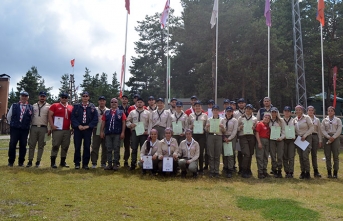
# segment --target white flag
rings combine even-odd
[[[211,26],[211,30],[216,24],[218,13],[218,0],[214,0],[214,4],[211,18],[210,22]]]
[[[165,5],[164,10],[162,13],[161,17],[160,18],[161,28],[163,28],[167,25],[166,24],[168,18],[170,6],[170,0],[167,0]]]

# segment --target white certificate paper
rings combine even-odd
[[[289,126],[287,126],[289,125],[285,126],[285,131],[286,139],[295,139],[295,129],[293,125]]]
[[[233,156],[233,151],[232,142],[226,143],[225,141],[223,144],[223,153],[224,151],[223,155],[226,156]]]
[[[272,140],[276,140],[280,138],[281,131],[281,127],[276,126],[272,126],[271,129],[270,139]]]
[[[196,121],[196,119],[193,123],[193,133],[196,134],[203,134],[203,120],[200,120]]]
[[[62,130],[63,128],[63,124],[64,118],[63,117],[59,117],[55,116],[54,119],[54,124],[57,128],[57,130]]]
[[[163,157],[163,172],[173,172],[173,157]]]
[[[99,121],[97,125],[96,131],[96,135],[100,135],[101,129],[101,127],[102,121]]]
[[[142,159],[144,161],[143,164],[143,169],[153,169],[152,156],[143,156]]]
[[[135,127],[136,135],[137,136],[143,135],[145,131],[144,124],[143,122],[137,122]]]
[[[178,121],[179,122],[172,122],[172,126],[173,132],[174,135],[178,135],[182,134],[182,122]]]
[[[301,138],[302,137],[298,136],[294,143],[296,145],[304,151],[308,147],[309,143],[309,142],[305,140],[306,141],[301,141]]]

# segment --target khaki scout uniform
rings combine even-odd
[[[240,172],[242,169],[242,161],[243,157],[242,155],[241,148],[239,148],[239,150],[237,152],[237,158],[239,170]],[[245,113],[245,109],[237,109],[236,111],[235,109],[234,115],[233,113],[234,118],[238,120],[239,118],[240,117],[244,115]],[[236,145],[238,145],[239,145],[239,140],[237,136],[236,137]],[[235,157],[234,160],[234,168],[236,163],[235,162]],[[235,148],[235,149],[239,147],[236,146]]]
[[[171,157],[178,156],[178,146],[177,142],[175,138],[170,138],[170,140],[168,141],[164,138],[159,142],[159,146],[156,153],[155,154],[158,158],[158,160],[161,156],[164,157]],[[163,160],[159,160],[158,164],[158,168],[162,173],[163,169]],[[174,160],[173,165],[173,173],[176,173],[177,171],[177,160]]]
[[[161,140],[164,138],[164,132],[165,128],[170,127],[171,127],[171,118],[170,113],[169,111],[164,109],[160,110],[157,109],[151,113],[149,121],[149,131],[152,129],[156,129],[158,132],[158,139]]]
[[[314,128],[314,126],[309,116],[303,114],[301,118],[296,117],[294,118],[295,130],[297,136],[305,137],[309,144],[305,151],[298,147],[297,151],[299,155],[299,159],[302,173],[303,172],[310,172],[309,154],[312,148],[312,135]]]
[[[283,160],[284,150],[284,140],[283,140],[285,137],[285,126],[284,121],[280,119],[280,121],[275,120],[271,119],[269,123],[269,127],[272,128],[272,126],[281,127],[281,132],[280,137],[281,141],[271,140],[269,142],[269,150],[271,158],[272,164],[271,170],[276,174],[276,170],[280,171],[281,174]]]
[[[173,122],[181,123],[182,125],[183,134],[188,128],[188,118],[187,114],[185,114],[182,110],[180,113],[174,112],[174,114],[171,114],[171,126],[173,129]],[[179,145],[184,138],[185,140],[185,135],[182,136],[178,135],[173,135],[173,136],[177,141]]]
[[[192,173],[196,173],[197,172],[198,164],[198,160],[200,153],[200,148],[199,143],[192,138],[191,142],[186,141],[188,140],[184,140],[180,143],[179,148],[178,155],[179,159],[178,164],[182,172],[186,172],[187,170]],[[188,159],[190,162],[190,164],[187,164]]]
[[[320,127],[321,131],[324,136],[324,151],[326,160],[326,164],[327,170],[331,172],[332,167],[331,160],[331,153],[332,151],[334,164],[333,163],[334,170],[337,174],[337,172],[339,168],[339,159],[340,139],[340,135],[342,131],[342,123],[340,119],[336,117],[335,117],[331,120],[328,115],[328,117],[324,118],[322,122]],[[328,143],[328,141],[330,137],[336,138],[335,139],[332,143]]]
[[[225,129],[225,131],[223,135],[229,139],[232,143],[233,151],[235,151],[236,147],[237,134],[238,126],[238,121],[235,117],[231,118],[232,119],[225,118],[221,120],[221,124],[223,124]],[[232,172],[234,169],[234,155],[232,156],[224,156],[224,151],[222,152],[223,156],[223,160],[224,170],[228,173],[232,173]],[[225,141],[222,141],[222,145],[224,142]]]
[[[319,147],[319,142],[322,142],[322,138],[323,136],[320,128],[321,124],[320,119],[318,119],[315,115],[313,119],[310,117],[314,126],[314,130],[312,134],[312,145],[311,154],[312,166],[314,170],[318,170],[317,155],[317,151]]]
[[[38,101],[37,103],[33,104],[33,110],[34,114],[30,131],[29,140],[28,142],[29,146],[29,158],[28,160],[32,162],[34,157],[35,148],[38,141],[38,148],[37,161],[36,165],[38,166],[40,163],[43,153],[45,144],[47,143],[43,140],[45,140],[45,136],[48,132],[49,129],[50,131],[50,125],[48,125],[48,116],[50,105],[49,103],[40,104]]]
[[[204,157],[204,150],[205,152],[205,165],[209,164],[208,163],[208,159],[206,143],[206,135],[204,130],[202,134],[194,134],[193,132],[193,139],[197,141],[198,142],[200,147],[199,162],[199,171],[202,172],[203,172]],[[191,113],[188,118],[188,123],[189,127],[194,126],[194,121],[203,121],[203,125],[204,129],[205,129],[207,121],[208,118],[206,114],[201,112],[202,113]]]
[[[294,164],[295,152],[295,148],[294,139],[290,139],[286,137],[285,136],[284,143],[284,148],[283,153],[284,151],[283,158],[283,164],[285,173],[293,175],[294,171]],[[285,118],[280,119],[284,122],[285,127],[288,126],[295,126],[294,123],[294,119],[291,117],[287,119]]]
[[[207,142],[207,149],[209,160],[209,166],[210,172],[212,175],[217,174],[219,174],[220,158],[222,150],[222,130],[220,127],[218,132],[214,133],[210,132],[210,120],[215,118],[212,117],[207,120],[206,129],[208,133]],[[215,119],[219,119],[220,123],[221,123],[223,119],[218,116],[219,117]]]
[[[143,160],[144,160],[143,156],[152,156],[156,154],[158,149],[160,145],[160,142],[157,138],[155,142],[156,143],[152,143],[152,141],[145,141],[141,149],[140,155],[140,159]],[[158,158],[155,159],[157,160],[152,160],[153,162],[153,171],[157,171],[158,167]],[[139,161],[138,163],[139,167],[143,168],[143,162]],[[147,142],[150,142],[150,150],[147,150]]]
[[[131,157],[131,168],[136,168],[137,158],[138,144],[142,149],[142,147],[148,136],[148,135],[143,134],[138,136],[136,134],[135,128],[131,128],[131,124],[136,124],[136,126],[138,122],[143,122],[145,130],[145,131],[149,133],[148,129],[150,116],[150,112],[146,110],[142,109],[142,110],[135,109],[130,112],[129,115],[126,120],[126,126],[132,130],[131,139],[131,146],[132,150]]]

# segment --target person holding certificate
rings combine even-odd
[[[237,100],[238,108],[233,114],[234,118],[238,119],[245,114],[245,109],[246,103],[244,98],[241,98]],[[241,149],[240,147],[235,149],[237,149],[237,155],[238,167],[239,169],[238,174],[241,174],[242,170],[242,156]],[[239,146],[239,140],[237,137],[236,145]],[[234,165],[236,165],[236,163],[234,160]]]
[[[106,106],[106,99],[103,95],[98,98],[98,102],[99,106],[96,109],[98,113],[98,122],[97,126],[93,129],[92,146],[91,154],[92,168],[94,169],[96,168],[98,159],[100,146],[101,146],[102,151],[101,158],[101,167],[104,168],[106,167],[107,157],[107,151],[105,141],[105,139],[100,137],[101,133],[102,115],[108,110],[109,110]]]
[[[337,118],[335,115],[335,108],[331,106],[329,106],[327,110],[328,110],[328,116],[325,118],[323,120],[320,128],[324,137],[324,150],[328,175],[328,178],[338,178],[337,175],[339,167],[339,159],[340,139],[340,135],[342,131],[342,124],[341,119]],[[333,159],[334,163],[333,166],[334,170],[333,173],[333,177],[332,175],[331,152],[333,155]]]
[[[227,107],[226,110],[225,118],[221,120],[221,124],[224,125],[224,131],[222,143],[223,149],[223,163],[224,167],[223,169],[225,173],[226,171],[226,176],[227,178],[231,178],[234,170],[234,160],[235,156],[234,152],[236,148],[236,143],[237,137],[236,137],[238,125],[238,121],[237,119],[233,117],[233,111],[232,107]]]
[[[283,110],[284,118],[282,118],[283,123],[284,121],[285,128],[285,132],[283,161],[284,170],[286,174],[285,178],[293,178],[294,168],[295,148],[294,139],[295,141],[295,131],[294,120],[291,115],[291,107],[289,106],[285,106]]]
[[[321,124],[320,119],[318,119],[315,115],[315,108],[312,106],[308,106],[307,109],[307,113],[309,117],[310,117],[312,121],[314,126],[314,130],[312,134],[312,142],[311,157],[312,165],[314,172],[314,177],[316,177],[320,178],[322,176],[321,175],[318,170],[317,155],[317,150],[323,146],[322,143],[322,138],[323,136],[320,127]]]
[[[152,129],[156,129],[158,132],[158,138],[159,140],[163,139],[163,136],[165,128],[170,127],[171,127],[171,115],[170,111],[164,109],[165,107],[164,101],[163,98],[158,98],[157,101],[157,110],[153,111],[150,116],[149,123],[149,131]]]
[[[183,104],[181,101],[177,101],[176,104],[176,110],[171,116],[171,123],[173,131],[173,138],[175,138],[180,145],[181,141],[185,139],[185,135],[184,132],[188,127],[187,121],[188,117],[182,110]]]
[[[256,148],[256,157],[258,172],[258,179],[262,179],[269,176],[267,172],[268,158],[269,155],[270,139],[271,132],[270,127],[271,114],[269,112],[265,112],[263,118],[263,120],[258,123],[257,123],[255,136],[258,144]]]
[[[242,172],[241,176],[244,178],[249,178],[252,176],[251,165],[252,155],[254,154],[254,150],[256,145],[256,139],[254,134],[254,130],[256,126],[257,122],[257,118],[253,115],[253,106],[250,104],[246,104],[245,114],[238,119],[238,133],[242,155]]]
[[[154,97],[153,96],[149,96],[148,101],[148,105],[147,110],[151,113],[157,109],[156,101]]]
[[[297,145],[297,150],[299,157],[300,164],[301,170],[300,179],[305,179],[303,178],[309,179],[310,177],[310,167],[309,154],[311,150],[312,146],[312,134],[314,130],[314,126],[310,117],[306,115],[304,115],[304,108],[300,105],[296,105],[295,110],[296,116],[294,120],[295,128],[296,135],[301,138],[301,142],[305,142],[305,140],[309,143],[307,147],[303,149]]]
[[[129,167],[128,160],[130,156],[131,135],[131,131],[130,128],[126,127],[125,130],[125,137],[123,142],[124,144],[124,157],[123,155],[124,163],[124,167]],[[126,95],[122,95],[121,101],[121,105],[118,106],[118,108],[124,112],[126,116],[127,118],[129,114],[128,110],[129,108],[128,100],[128,96]]]
[[[167,128],[165,129],[164,138],[159,143],[158,149],[156,153],[155,154],[158,158],[159,159],[158,166],[159,171],[165,174],[165,172],[170,172],[174,175],[176,175],[177,171],[178,161],[178,146],[177,142],[175,138],[172,138],[172,130],[171,128]]]
[[[158,162],[159,162],[157,154],[156,154],[160,144],[160,141],[156,138],[158,137],[158,133],[156,129],[152,129],[149,136],[142,146],[140,154],[140,160],[138,163],[139,167],[142,168],[142,174],[145,175],[147,170],[149,170],[153,176],[154,175],[158,172]]]
[[[69,95],[65,92],[60,94],[60,102],[52,104],[50,107],[48,116],[50,125],[52,130],[52,141],[51,158],[50,156],[51,162],[51,168],[57,168],[56,164],[56,160],[58,153],[60,146],[61,148],[61,156],[60,167],[70,167],[66,162],[67,153],[69,148],[71,135],[72,134],[71,127],[71,114],[73,109],[72,105],[68,104],[68,99]]]
[[[179,146],[178,155],[179,159],[178,164],[181,170],[181,177],[184,178],[186,177],[188,171],[193,174],[193,178],[197,178],[198,159],[199,157],[200,148],[198,142],[193,139],[192,136],[192,130],[188,129],[185,132],[186,139],[181,142]]]
[[[111,98],[111,109],[106,111],[102,116],[101,133],[101,138],[105,140],[107,152],[107,159],[108,165],[103,169],[108,170],[112,170],[117,171],[119,166],[120,154],[120,141],[124,139],[125,135],[125,128],[126,116],[123,110],[118,109],[118,100],[115,98]]]
[[[269,123],[270,131],[269,151],[270,153],[272,164],[271,170],[274,175],[275,178],[282,178],[282,167],[284,151],[284,143],[283,139],[285,138],[285,128],[284,121],[281,120],[278,109],[276,107],[272,107],[271,110],[271,118]]]
[[[199,174],[201,175],[205,174],[203,172],[204,166],[203,168],[204,160],[204,151],[205,153],[205,168],[207,167],[208,169],[208,160],[206,144],[206,135],[204,131],[205,126],[208,118],[206,114],[202,112],[201,104],[199,100],[194,104],[195,112],[190,114],[188,120],[189,130],[190,128],[193,132],[193,138],[198,142],[200,147],[199,162]]]
[[[222,133],[225,129],[224,125],[222,124],[221,123],[223,118],[219,118],[219,107],[218,105],[214,105],[212,109],[213,117],[209,118],[207,121],[206,127],[206,131],[208,132],[207,142],[207,146],[209,161],[210,177],[220,178],[219,177],[220,155],[221,155],[222,149]]]
[[[141,148],[142,147],[148,136],[148,127],[149,123],[150,113],[149,111],[144,109],[143,107],[144,103],[142,98],[138,97],[136,102],[137,108],[131,111],[128,116],[126,122],[126,126],[131,129],[131,150],[132,148],[131,157],[131,163],[130,170],[135,170],[137,162],[137,156],[138,146],[139,144]]]

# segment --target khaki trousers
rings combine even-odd
[[[46,142],[44,142],[45,134],[48,132],[47,127],[43,127],[31,126],[28,144],[29,144],[29,161],[33,161],[35,149],[37,143],[38,141],[38,148],[37,161],[41,161],[41,160]]]
[[[52,145],[51,156],[53,157],[57,157],[59,149],[60,145],[61,147],[61,157],[67,157],[67,153],[69,148],[71,135],[71,131],[69,130],[56,130],[52,132]]]

